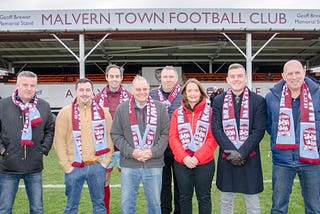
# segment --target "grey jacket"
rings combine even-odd
[[[114,118],[110,134],[114,144],[120,151],[121,155],[120,162],[121,167],[136,168],[162,168],[164,165],[163,156],[164,158],[164,152],[168,145],[168,132],[170,123],[169,116],[167,112],[166,107],[162,103],[158,101],[154,101],[157,109],[157,126],[154,143],[151,149],[152,153],[152,158],[144,162],[138,161],[132,157],[132,154],[135,148],[134,149],[133,137],[131,131],[131,127],[129,117],[129,100],[120,104],[117,109]],[[144,121],[140,121],[138,115],[142,113],[139,108],[135,107],[136,112],[140,131],[143,133],[146,125]]]
[[[0,172],[16,174],[24,174],[38,172],[42,171],[43,167],[43,154],[47,155],[52,145],[54,129],[54,120],[48,103],[40,98],[38,100],[37,107],[44,122],[39,123],[37,127],[32,128],[32,138],[34,145],[25,147],[20,144],[21,139],[21,135],[24,123],[24,115],[18,107],[13,102],[11,96],[0,100],[0,147],[5,148],[5,153],[0,156]]]

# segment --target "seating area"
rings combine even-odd
[[[186,80],[190,78],[195,78],[200,81],[203,82],[210,81],[208,82],[215,81],[225,81],[226,77],[227,77],[227,73],[184,73],[183,75],[183,79]],[[281,79],[282,78],[281,73],[272,73],[273,80],[270,80],[266,79],[268,73],[253,73],[252,80],[253,81],[277,81]]]
[[[38,74],[38,83],[52,84],[63,83],[73,83],[79,78],[79,74]],[[195,78],[202,82],[211,82],[218,81],[220,82],[225,80],[227,76],[227,73],[182,73],[183,82],[190,78]],[[254,73],[252,77],[252,81],[277,81],[282,78],[281,73],[272,73],[273,80],[267,79],[267,73]],[[86,77],[93,81],[95,83],[106,83],[105,76],[102,72],[101,74],[86,74]],[[134,78],[137,74],[128,73],[123,75],[123,83],[131,83]],[[10,78],[2,79],[2,82],[12,83],[16,83],[16,76]]]

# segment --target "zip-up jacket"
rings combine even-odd
[[[54,120],[48,103],[42,99],[38,98],[37,108],[40,113],[43,122],[39,123],[37,127],[32,127],[32,140],[35,144],[32,146],[22,146],[20,142],[25,119],[23,114],[19,107],[14,104],[11,97],[8,97],[0,100],[0,147],[2,147],[6,150],[4,154],[0,156],[0,172],[14,174],[25,174],[39,172],[43,170],[43,154],[48,155],[50,148],[51,150],[54,130]]]

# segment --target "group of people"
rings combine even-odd
[[[259,195],[263,190],[263,178],[259,145],[266,131],[271,135],[272,167],[272,214],[288,213],[288,205],[294,179],[298,173],[306,213],[320,213],[320,159],[319,155],[320,135],[320,90],[319,85],[306,76],[302,64],[296,60],[290,60],[283,67],[282,80],[275,84],[265,98],[251,91],[247,86],[247,72],[241,64],[234,63],[229,66],[226,80],[229,86],[228,90],[216,96],[211,104],[201,83],[195,79],[189,79],[181,88],[179,84],[177,70],[171,66],[165,66],[161,71],[159,87],[152,90],[146,78],[137,75],[132,82],[131,93],[122,86],[123,69],[116,65],[109,65],[106,70],[106,87],[94,97],[92,81],[83,77],[76,82],[76,98],[72,103],[61,110],[54,121],[49,104],[36,95],[37,76],[33,72],[25,71],[19,73],[15,90],[11,96],[0,100],[0,213],[11,213],[20,180],[24,180],[29,202],[30,213],[43,213],[42,184],[43,154],[47,155],[53,143],[54,148],[64,173],[67,199],[65,213],[77,213],[83,184],[87,181],[94,213],[110,213],[110,174],[116,161],[121,175],[121,214],[136,213],[136,198],[141,180],[147,202],[147,213],[192,213],[192,198],[195,191],[198,202],[198,213],[203,214],[212,213],[211,188],[215,171],[214,150],[219,146],[216,186],[220,191],[220,214],[233,213],[235,192],[244,194],[247,213],[260,213]]]

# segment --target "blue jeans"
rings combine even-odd
[[[147,214],[161,214],[160,202],[160,198],[162,181],[162,168],[128,168],[122,167],[121,176],[121,214],[136,214],[136,199],[140,183],[141,179],[147,201]]]
[[[29,202],[29,206],[30,214],[40,214],[44,213],[43,209],[42,188],[42,172],[36,172],[38,173],[22,174],[12,174],[0,173],[0,214],[5,214],[12,213],[13,204],[18,190],[20,179],[24,180],[25,187]]]
[[[298,174],[301,188],[301,192],[304,200],[306,214],[316,214],[320,213],[320,165],[309,165],[301,167],[285,167],[273,164],[272,173],[272,187],[273,191],[272,200],[272,206],[271,213],[273,214],[288,213],[288,208],[289,200],[292,189],[294,179],[297,173]]]
[[[198,214],[205,214],[212,213],[211,190],[212,182],[214,174],[215,168],[214,159],[208,163],[200,165],[192,169],[188,168],[187,166],[176,161],[174,163],[174,168],[179,190],[180,206],[180,212],[184,214],[192,214],[192,200],[195,188],[198,204]]]
[[[93,212],[91,213],[98,214],[106,213],[106,210],[104,200],[104,189],[106,174],[106,170],[100,163],[96,163],[91,165],[85,165],[84,168],[76,168],[75,166],[71,173],[65,173],[65,182],[66,188],[65,192],[67,199],[66,207],[64,211],[65,214],[78,214],[78,207],[80,200],[82,189],[85,181],[87,181],[93,208]]]

